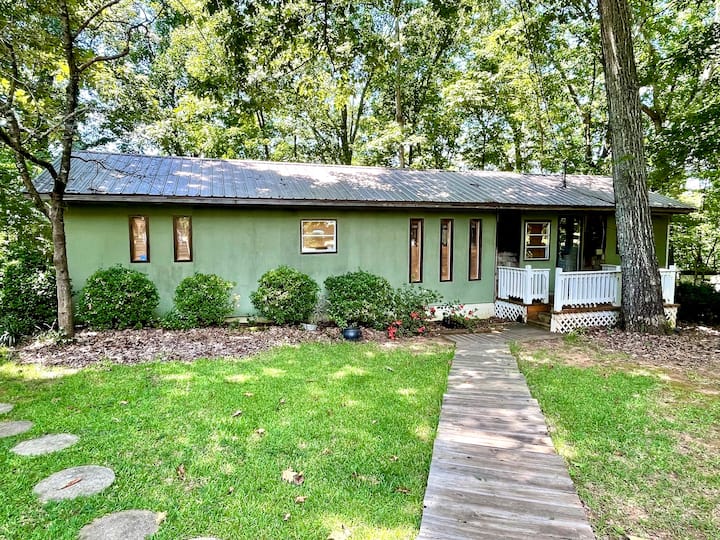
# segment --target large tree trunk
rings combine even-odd
[[[602,45],[605,68],[605,76],[611,135],[616,217],[619,249],[622,261],[622,312],[626,330],[653,333],[665,332],[666,324],[663,307],[661,284],[654,242],[652,223],[648,199],[646,165],[643,144],[643,135],[637,75],[632,41],[629,10],[627,0],[599,0]]]
[[[66,335],[70,337],[74,336],[74,320],[72,300],[72,291],[67,261],[66,242],[64,223],[64,209],[61,200],[53,197],[50,210],[50,219],[52,227],[53,253],[53,261],[56,272],[56,281],[58,328]]]

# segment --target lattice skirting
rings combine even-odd
[[[496,300],[495,305],[495,316],[502,319],[515,321],[522,320],[522,322],[527,322],[527,306],[515,304],[510,302],[506,302],[502,300]]]
[[[619,311],[592,311],[590,312],[553,313],[551,321],[551,332],[562,333],[570,332],[579,328],[602,327],[610,327],[616,325],[619,320]]]
[[[671,328],[675,328],[677,324],[677,316],[678,306],[665,306],[664,309],[666,319]]]

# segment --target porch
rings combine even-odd
[[[501,266],[497,267],[497,298],[495,304],[495,316],[513,320],[538,321],[549,326],[551,332],[568,332],[581,327],[614,326],[619,320],[621,297],[621,266],[602,265],[600,270],[584,271],[565,271],[561,268],[555,268],[552,281],[550,269],[538,269],[526,264],[524,268]],[[674,303],[677,267],[671,266],[660,270],[665,314],[669,324],[674,327],[677,319],[677,307]]]

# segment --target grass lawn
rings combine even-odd
[[[106,513],[135,508],[167,513],[156,539],[178,539],[205,536],[233,539],[325,538],[343,525],[352,529],[352,539],[414,538],[418,530],[433,441],[452,352],[450,348],[438,346],[391,347],[372,344],[309,345],[285,347],[248,359],[145,364],[136,366],[102,365],[54,378],[32,366],[0,364],[0,402],[15,403],[15,409],[0,420],[31,420],[36,424],[29,433],[0,440],[0,539],[75,539],[81,527]],[[98,495],[41,505],[31,491],[37,482],[66,467],[90,464],[112,467],[117,477],[114,484]],[[78,444],[56,454],[24,458],[8,451],[17,442],[45,434],[68,432],[80,436]],[[280,477],[288,467],[305,475],[301,486],[284,482]],[[296,503],[296,497],[306,497],[305,503]]]
[[[549,423],[556,447],[565,458],[581,499],[589,507],[593,526],[599,538],[625,538],[629,536],[669,539],[696,538],[720,539],[720,378],[694,372],[643,366],[626,356],[604,352],[587,340],[572,338],[559,345],[528,345],[514,348],[533,394],[539,401]]]

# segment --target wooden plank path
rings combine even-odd
[[[501,333],[452,336],[456,350],[442,407],[424,502],[424,510],[418,540],[491,539],[595,539],[562,457],[558,456],[548,435],[544,417],[536,401],[531,396],[525,380],[508,350],[508,342],[551,337],[548,332],[523,325],[511,325]]]

